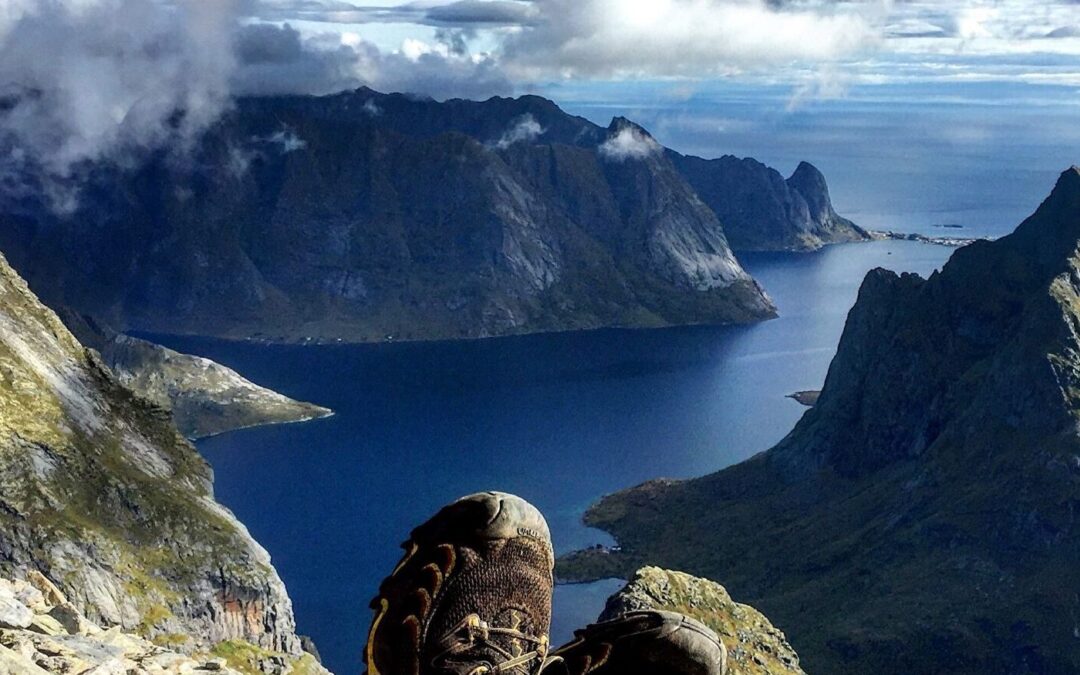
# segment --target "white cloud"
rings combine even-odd
[[[797,83],[787,106],[789,112],[800,108],[810,101],[816,101],[843,98],[847,93],[851,85],[851,79],[847,74],[838,70],[834,67],[822,67],[806,75]]]
[[[436,97],[480,97],[511,92],[513,87],[494,59],[486,55],[471,54],[458,43],[451,43],[453,35],[443,34],[430,41],[411,38],[405,39],[397,50],[383,50],[353,32],[335,33],[331,32],[305,33],[289,24],[248,24],[237,33],[237,46],[240,62],[232,77],[232,93],[245,95],[302,93],[307,94],[324,94],[364,85],[381,90],[424,94]]]
[[[599,151],[602,156],[614,161],[624,161],[632,159],[638,160],[647,158],[659,153],[663,148],[653,138],[635,126],[627,124],[621,127],[614,135],[609,138],[599,147]]]
[[[243,21],[238,0],[0,0],[0,189],[7,193],[44,192],[58,210],[74,209],[83,170],[101,161],[131,166],[150,152],[165,147],[179,157],[230,107],[235,96],[278,94],[325,94],[365,84],[379,89],[422,93],[438,96],[481,96],[512,91],[510,83],[491,58],[468,54],[459,37],[447,31],[442,36],[454,43],[410,41],[399,52],[384,52],[357,36],[330,32],[304,35],[290,26]],[[278,140],[286,151],[298,150],[302,141],[284,135]]]
[[[532,142],[542,135],[545,131],[532,114],[525,114],[513,122],[512,125],[493,145],[499,149],[505,149],[517,143],[524,142]]]
[[[548,0],[540,5],[543,21],[506,39],[505,52],[506,67],[526,77],[540,77],[554,72],[564,77],[612,77],[641,76],[706,78],[798,61],[831,61],[863,52],[877,44],[881,30],[874,25],[875,11],[861,5],[844,10],[804,8],[776,9],[763,0]]]
[[[207,3],[196,0],[181,0],[169,5],[139,0],[47,0],[5,3],[0,18],[0,79],[10,104],[0,115],[0,144],[21,148],[48,174],[59,180],[69,178],[78,163],[106,158],[121,161],[129,154],[165,145],[186,146],[223,111],[229,101],[228,77],[234,62],[230,36],[235,18],[231,1]]]
[[[285,154],[302,150],[307,147],[307,143],[301,138],[291,129],[284,128],[264,139],[268,142],[280,146],[281,152]]]

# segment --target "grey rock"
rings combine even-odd
[[[54,617],[48,614],[41,614],[34,617],[27,630],[49,636],[54,636],[63,634],[67,631],[64,625]]]
[[[268,675],[329,675],[310,655],[291,655],[273,652],[240,642],[229,642],[225,656],[208,656],[202,646],[195,655],[182,653],[158,645],[142,636],[125,631],[116,626],[104,631],[95,627],[69,603],[60,605],[44,607],[50,613],[38,615],[28,629],[22,629],[0,626],[0,675],[31,675],[41,673],[103,675],[192,675],[199,672],[212,672],[224,675],[249,675],[256,672]],[[20,586],[25,582],[0,580],[0,587]],[[78,633],[70,632],[51,615],[60,616],[66,625]],[[188,639],[191,644],[198,644],[198,640]]]
[[[0,673],[15,675],[49,675],[49,672],[41,668],[32,660],[0,644]]]
[[[73,604],[69,602],[65,602],[50,609],[47,615],[60,624],[67,633],[74,635],[84,635],[98,632],[101,630],[85,618]]]
[[[29,626],[33,620],[34,616],[33,612],[15,598],[13,594],[1,587],[0,588],[0,627],[15,628],[25,628]]]

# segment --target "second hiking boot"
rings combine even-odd
[[[576,640],[552,652],[552,664],[545,668],[544,675],[723,675],[726,671],[726,651],[714,632],[699,622],[679,614],[657,611],[634,611],[613,620],[592,625],[575,633]]]

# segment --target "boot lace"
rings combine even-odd
[[[498,664],[485,663],[477,665],[470,670],[464,672],[464,675],[498,675],[510,672],[518,668],[524,668],[536,662],[546,664],[549,645],[547,636],[537,637],[516,629],[492,626],[474,613],[464,618],[441,642],[445,649],[433,659],[433,666],[440,664],[461,663],[463,657],[475,650],[486,650],[504,659]],[[532,648],[528,651],[518,654],[514,654],[498,643],[497,639],[514,641]]]

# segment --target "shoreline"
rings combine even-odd
[[[192,437],[185,437],[191,443],[196,444],[202,441],[217,438],[232,433],[266,427],[280,426],[306,423],[328,419],[334,417],[337,413],[331,409],[319,407],[325,412],[300,418],[276,420],[249,424],[205,435]]]
[[[267,347],[349,347],[406,344],[412,345],[468,343],[509,339],[526,339],[534,337],[611,332],[646,332],[681,329],[716,329],[750,327],[778,319],[778,314],[758,321],[717,323],[706,322],[696,323],[685,323],[651,326],[606,326],[544,330],[483,336],[444,338],[422,338],[383,340],[367,340],[349,341],[342,339],[308,339],[287,341],[250,337],[232,337],[180,332],[158,332],[139,329],[131,329],[124,334],[134,337],[155,341],[172,338],[202,340],[209,342],[236,344],[248,344]]]
[[[886,230],[884,231],[869,231],[874,241],[904,241],[956,248],[964,247],[979,241],[994,241],[990,237],[966,237],[934,236],[917,233],[908,233]]]
[[[476,342],[480,341],[608,331],[655,331],[684,328],[712,328],[749,327],[775,320],[782,316],[775,310],[772,315],[753,321],[715,322],[695,322],[637,326],[607,325],[514,332],[496,335],[419,338],[362,339],[326,338],[307,336],[300,338],[272,338],[249,336],[216,335],[191,331],[159,331],[147,328],[125,327],[122,332],[127,335],[160,343],[160,338],[194,339],[237,344],[250,344],[273,347],[336,346],[356,346],[402,344],[443,344]],[[987,238],[932,237],[925,235],[872,230],[866,230],[871,237],[865,240],[833,242],[814,250],[736,251],[736,256],[743,254],[775,254],[796,257],[818,253],[827,248],[861,245],[874,242],[891,241],[928,244],[957,248],[978,241],[993,241]]]

